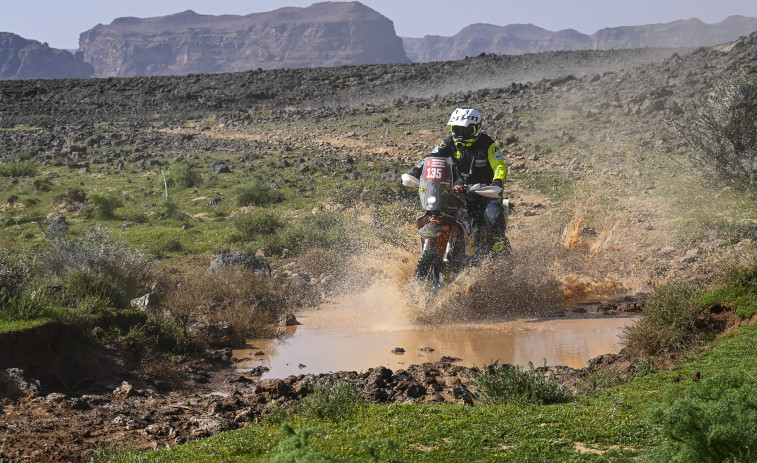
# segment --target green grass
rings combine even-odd
[[[5,333],[21,331],[35,327],[51,321],[54,319],[47,317],[45,318],[37,318],[29,320],[0,321],[0,333]]]
[[[38,167],[38,163],[31,161],[25,161],[21,162],[0,163],[0,177],[32,177],[36,175]]]
[[[725,285],[706,291],[700,296],[702,304],[707,305],[719,303],[723,302],[737,308],[737,313],[742,317],[747,318],[757,314],[757,266],[752,266],[733,270],[729,280]]]

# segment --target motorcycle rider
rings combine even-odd
[[[455,192],[463,193],[463,185],[480,183],[503,187],[508,170],[504,157],[497,144],[490,136],[482,132],[482,116],[479,110],[465,105],[454,110],[447,123],[450,127],[451,132],[428,156],[451,157],[456,171]],[[489,229],[492,241],[483,245],[484,249],[476,250],[476,259],[488,254],[497,255],[508,255],[511,251],[510,243],[505,235],[506,227],[506,218],[502,199],[484,197],[477,195],[466,195],[469,215],[479,224]],[[423,159],[407,173],[416,178],[420,177],[423,165]]]

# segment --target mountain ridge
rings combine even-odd
[[[511,24],[503,26],[481,23],[468,24],[453,36],[428,35],[422,38],[397,37],[391,20],[359,2],[317,2],[307,8],[287,7],[267,12],[244,15],[206,15],[187,10],[168,15],[148,18],[118,17],[107,25],[99,24],[80,35],[80,49],[74,51],[53,49],[44,44],[8,33],[0,43],[0,79],[116,77],[199,74],[267,69],[417,62],[449,61],[482,54],[513,55],[558,51],[629,49],[636,48],[694,48],[731,42],[757,29],[757,19],[733,14],[719,23],[707,24],[696,18],[678,20],[666,23],[603,28],[589,35],[570,28],[553,32],[533,24]]]
[[[117,18],[109,25],[100,24],[80,35],[80,48],[85,60],[94,66],[98,77],[119,77],[243,71],[255,69],[372,64],[409,62],[392,22],[381,14],[358,2],[320,2],[305,8],[287,7],[264,13],[254,13],[246,16],[226,15],[221,16],[201,15],[189,10],[171,15],[149,18]]]
[[[592,34],[584,34],[573,29],[550,31],[531,24],[511,24],[502,26],[480,23],[466,26],[453,36],[426,35],[422,38],[402,37],[406,52],[412,61],[419,62],[454,60],[483,53],[512,54],[536,53],[548,51],[594,49],[601,50],[637,48],[692,48],[715,45],[735,40],[757,30],[757,19],[738,15],[731,15],[719,23],[707,24],[696,18],[682,19],[666,23],[602,28]]]

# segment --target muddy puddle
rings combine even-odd
[[[240,373],[252,377],[259,377],[251,371],[260,367],[268,368],[261,378],[283,378],[290,375],[326,373],[340,371],[364,371],[380,365],[394,370],[405,368],[409,365],[441,360],[443,356],[457,358],[456,364],[467,366],[481,366],[495,361],[526,366],[532,361],[535,365],[563,365],[582,369],[592,357],[619,351],[619,336],[624,328],[634,322],[635,318],[605,316],[573,318],[529,319],[484,324],[464,325],[414,326],[404,310],[371,310],[371,295],[365,295],[369,300],[355,301],[351,304],[320,307],[295,314],[301,325],[286,328],[284,335],[276,339],[249,339],[247,348],[235,350],[233,354],[239,361],[237,367]],[[404,349],[404,353],[393,353],[396,348]]]

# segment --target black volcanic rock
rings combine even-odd
[[[74,55],[67,51],[50,48],[48,44],[26,39],[15,34],[6,32],[0,32],[0,79],[27,79],[50,78],[88,78],[95,72],[92,66],[82,61],[81,55]]]
[[[409,62],[392,22],[377,12],[357,2],[323,2],[304,8],[283,8],[270,12],[243,16],[227,15],[218,16],[200,15],[190,11],[167,16],[143,19],[130,17],[116,19],[109,25],[99,25],[80,35],[80,48],[85,60],[93,64],[97,77],[128,76],[178,75],[194,73],[212,73],[242,71],[260,68],[265,69]]]
[[[482,53],[514,55],[552,51],[596,49],[601,50],[643,48],[692,48],[715,45],[735,40],[757,30],[757,19],[740,16],[732,16],[719,23],[706,24],[696,19],[674,21],[669,23],[609,28],[602,29],[589,36],[571,29],[552,32],[530,24],[516,24],[505,26],[496,26],[488,24],[476,24],[466,27],[452,37],[436,36],[427,36],[423,38],[402,38],[409,59],[416,62],[444,61],[461,59],[467,56],[476,56]]]

